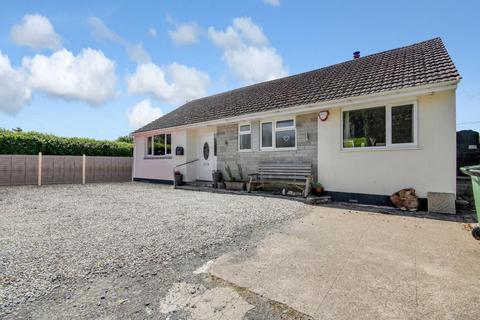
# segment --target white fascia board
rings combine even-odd
[[[349,106],[360,104],[399,100],[409,97],[417,97],[444,91],[455,90],[460,80],[451,81],[428,85],[418,86],[410,88],[382,92],[373,94],[342,99],[325,101],[316,103],[301,105],[273,110],[242,115],[240,116],[196,123],[188,125],[179,126],[152,130],[130,134],[134,136],[145,136],[160,133],[170,132],[185,129],[189,129],[212,126],[224,125],[246,121],[258,120],[266,118],[283,116],[295,114],[303,114],[321,111],[327,109]]]

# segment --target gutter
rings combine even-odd
[[[175,131],[193,128],[222,125],[231,123],[235,123],[245,121],[257,120],[262,118],[295,114],[304,114],[333,108],[351,106],[358,104],[377,102],[394,98],[400,99],[401,98],[426,95],[449,90],[455,90],[460,79],[449,81],[434,84],[419,86],[377,93],[363,96],[359,96],[342,99],[332,100],[278,109],[241,115],[239,116],[214,120],[195,123],[186,125],[170,127],[139,132],[133,132],[129,134],[132,136],[144,136],[159,133]]]

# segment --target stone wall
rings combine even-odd
[[[238,147],[238,124],[217,127],[217,168],[223,172],[224,177],[226,177],[225,168],[228,164],[234,175],[238,177],[237,163],[241,165],[243,172],[246,178],[248,173],[253,173],[257,172],[259,162],[273,160],[288,160],[307,161],[312,163],[315,177],[317,173],[317,113],[296,116],[296,125],[297,131],[296,136],[297,142],[297,146],[296,150],[292,150],[260,151],[260,121],[251,121],[251,135],[252,151],[239,152]]]

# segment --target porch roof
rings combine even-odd
[[[260,83],[191,101],[135,131],[140,132],[187,125],[259,112],[268,111],[290,107],[353,97],[455,80],[460,80],[460,75],[440,38],[435,38],[430,40],[348,61],[308,72]]]

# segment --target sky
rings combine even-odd
[[[308,71],[351,59],[354,50],[366,55],[407,45],[441,36],[462,77],[457,92],[457,129],[480,130],[480,41],[479,35],[480,1],[425,0],[421,1],[319,1],[295,0],[191,1],[4,1],[0,13],[0,128],[19,128],[68,136],[77,136],[101,139],[113,139],[127,134],[190,100],[259,82]]]

